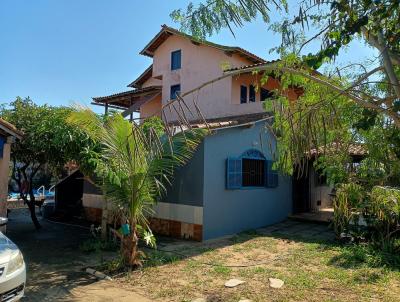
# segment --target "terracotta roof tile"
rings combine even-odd
[[[310,155],[324,154],[325,153],[329,154],[342,149],[342,148],[347,149],[349,155],[354,156],[364,156],[368,154],[368,152],[366,148],[365,148],[363,144],[351,144],[347,146],[335,143],[333,143],[327,146],[320,146],[317,152],[316,148],[310,150]]]
[[[92,99],[96,102],[105,102],[105,101],[120,97],[125,97],[132,96],[132,97],[141,95],[146,93],[157,92],[161,91],[162,86],[150,86],[144,88],[136,89],[122,92],[106,96],[98,97],[93,97]]]
[[[215,43],[203,40],[200,40],[192,36],[170,27],[164,24],[159,32],[144,48],[140,53],[140,54],[152,57],[154,52],[169,36],[174,35],[178,35],[188,39],[195,43],[197,43],[205,45],[219,49],[223,51],[229,52],[236,53],[245,57],[251,61],[255,63],[264,63],[267,61],[262,58],[240,47],[234,46],[228,46]]]
[[[17,129],[15,126],[8,122],[3,119],[0,118],[0,130],[2,130],[15,137],[20,138],[23,136],[23,132]]]

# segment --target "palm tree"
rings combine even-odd
[[[206,130],[194,129],[180,132],[174,135],[162,135],[147,128],[145,132],[142,126],[125,120],[119,113],[105,119],[105,121],[88,108],[79,107],[70,115],[68,122],[79,127],[101,146],[99,155],[91,159],[94,163],[96,178],[101,180],[99,184],[107,201],[113,203],[122,218],[121,224],[129,231],[118,235],[121,239],[121,249],[122,255],[127,265],[136,266],[141,264],[140,256],[138,252],[138,242],[140,237],[146,239],[147,243],[152,243],[154,238],[149,227],[148,217],[152,214],[152,207],[165,191],[165,185],[170,182],[175,168],[184,165],[190,158],[206,133]]]

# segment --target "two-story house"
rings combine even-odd
[[[275,138],[266,125],[269,118],[263,107],[263,102],[267,102],[273,95],[271,91],[279,86],[279,81],[271,75],[263,86],[260,82],[261,75],[255,75],[249,72],[224,78],[184,98],[189,111],[195,112],[195,102],[202,114],[213,128],[212,134],[206,137],[189,163],[176,171],[173,183],[163,201],[157,204],[152,222],[153,231],[167,235],[204,240],[278,222],[286,218],[292,211],[292,187],[290,178],[279,174],[271,168],[275,152]],[[225,46],[196,39],[164,25],[161,30],[139,53],[152,58],[153,62],[138,78],[128,85],[132,90],[103,97],[95,97],[93,102],[104,106],[106,111],[110,108],[123,109],[125,116],[138,112],[141,120],[156,115],[171,123],[177,120],[177,113],[173,110],[162,110],[165,105],[176,97],[177,92],[182,94],[223,75],[226,68],[239,70],[247,66],[269,64],[263,59],[239,47]],[[93,188],[86,188],[83,200],[84,206],[101,208],[101,201]],[[196,126],[198,117],[187,112],[187,118]],[[295,90],[287,90],[289,99],[296,99],[297,95]]]

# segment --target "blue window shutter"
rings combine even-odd
[[[242,187],[242,159],[238,158],[229,157],[226,162],[226,172],[227,170],[226,178],[226,188],[229,189],[238,189]]]
[[[240,88],[240,103],[247,103],[247,86],[241,85]]]
[[[179,94],[181,89],[180,84],[176,84],[178,85],[172,85],[170,89],[170,98],[171,100],[176,99],[177,95],[178,92]]]
[[[266,168],[265,175],[265,186],[269,188],[274,188],[278,187],[278,179],[279,179],[278,175],[278,171],[272,169],[273,163],[273,161],[269,160],[266,161],[265,170]]]
[[[254,85],[250,85],[249,88],[249,102],[255,102],[256,100],[256,94],[255,87]]]
[[[171,54],[171,70],[176,70],[181,68],[181,50],[176,50],[178,51],[173,51]]]
[[[4,139],[6,138],[0,137],[0,158],[3,158],[4,146],[6,140]]]

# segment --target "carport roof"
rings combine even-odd
[[[0,134],[4,134],[7,136],[11,136],[15,137],[19,139],[23,136],[23,133],[10,123],[0,118]]]

